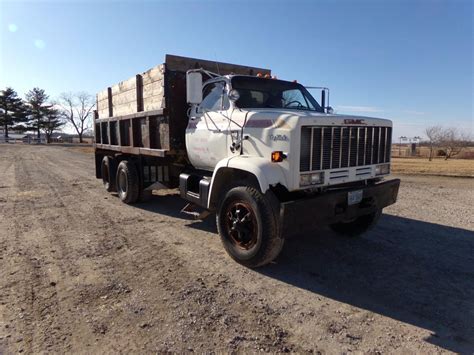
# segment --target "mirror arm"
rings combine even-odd
[[[208,71],[202,68],[198,68],[200,69],[192,69],[187,71],[187,73],[192,73],[196,72],[205,74],[206,75],[210,78],[215,78],[220,76],[220,75],[210,71]]]

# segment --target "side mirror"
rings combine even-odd
[[[200,104],[202,101],[202,77],[201,73],[197,72],[187,72],[186,77],[186,87],[187,103],[192,104]]]
[[[328,114],[332,114],[334,113],[334,109],[330,106],[329,105],[326,109],[326,111]]]
[[[228,97],[229,99],[230,100],[234,102],[236,101],[240,98],[240,94],[239,93],[236,89],[232,89],[229,93]]]

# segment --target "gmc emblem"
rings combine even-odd
[[[344,119],[344,124],[364,124],[364,125],[366,124],[364,120],[362,119]]]

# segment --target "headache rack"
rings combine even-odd
[[[353,126],[349,127],[333,126],[303,126],[301,130],[300,171],[305,172],[335,169],[369,165],[390,162],[392,127],[381,127]]]

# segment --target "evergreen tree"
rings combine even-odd
[[[34,130],[37,134],[37,138],[40,139],[40,133],[42,129],[44,129],[45,124],[48,113],[51,108],[51,105],[46,105],[49,97],[43,89],[34,88],[26,94],[26,100],[28,104],[29,108],[29,121],[28,128]]]
[[[0,91],[0,124],[4,129],[4,134],[5,138],[8,138],[8,131],[9,127],[14,125],[18,123],[25,122],[27,118],[26,107],[23,101],[12,88],[8,87],[4,90]]]
[[[51,136],[54,132],[55,131],[62,127],[65,123],[63,116],[60,111],[54,108],[54,107],[50,107],[46,113],[46,114],[45,118],[43,122],[43,129],[46,135],[47,144],[51,142]]]

